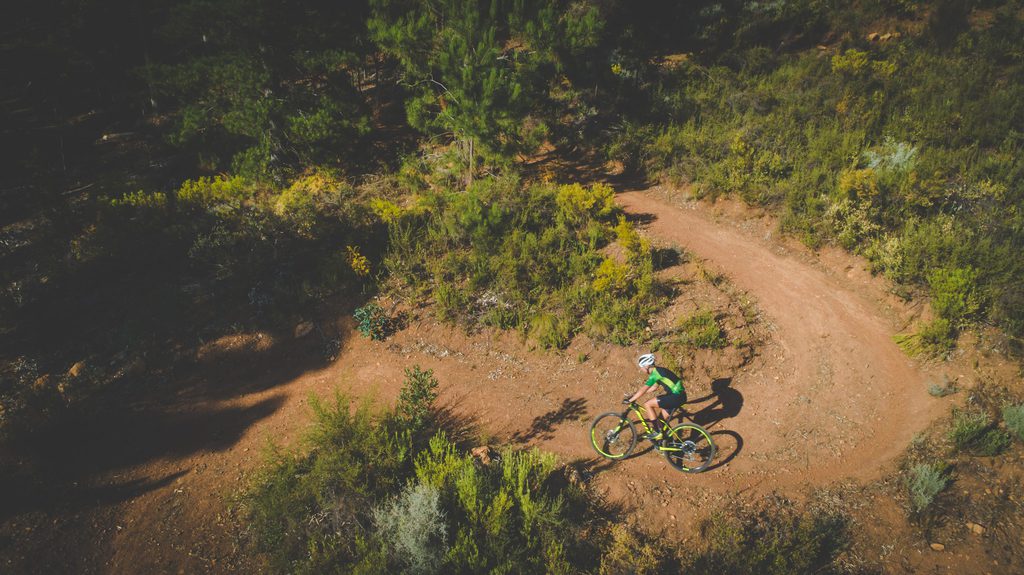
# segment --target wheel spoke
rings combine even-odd
[[[594,422],[591,428],[591,440],[593,448],[601,455],[608,458],[619,459],[628,455],[636,444],[636,433],[632,424],[617,413],[607,413],[598,417]]]
[[[715,452],[715,447],[710,435],[706,430],[694,424],[682,424],[672,429],[665,441],[662,450],[666,458],[673,467],[685,472],[698,472],[706,469],[713,459]]]

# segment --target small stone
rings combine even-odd
[[[68,372],[68,376],[75,378],[80,377],[84,373],[86,369],[86,365],[84,361],[79,361],[72,365]]]
[[[930,546],[932,550],[937,551],[942,551],[946,548],[943,544],[939,543],[931,543]]]
[[[485,466],[490,464],[492,460],[492,449],[488,446],[479,446],[471,450],[471,455],[479,460]]]
[[[301,338],[307,335],[313,331],[314,325],[311,321],[306,321],[304,322],[298,323],[294,329],[294,336],[296,339]]]
[[[984,527],[977,523],[971,522],[967,522],[967,526],[974,534],[980,535],[984,533]]]
[[[37,391],[42,391],[54,387],[55,383],[55,379],[52,375],[48,374],[44,374],[36,379],[32,385],[32,388]]]

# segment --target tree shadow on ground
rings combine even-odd
[[[133,469],[160,459],[184,459],[202,452],[223,452],[236,444],[251,426],[273,415],[286,403],[287,395],[282,392],[244,406],[235,403],[236,398],[282,386],[326,364],[314,341],[289,340],[262,350],[243,348],[228,350],[214,361],[189,365],[157,375],[139,376],[117,382],[89,401],[87,408],[68,413],[56,423],[23,438],[15,444],[8,445],[0,458],[9,463],[0,474],[0,482],[22,483],[21,477],[31,477],[32,488],[23,493],[16,510],[8,506],[6,513],[21,513],[54,508],[50,502],[54,498],[75,506],[65,495],[79,494],[87,505],[113,504],[128,500],[165,485],[158,480],[137,482],[124,489],[111,489],[100,499],[84,490],[67,490],[67,484],[92,485],[113,472],[132,473]]]
[[[58,489],[50,490],[48,486],[39,484],[36,477],[22,476],[15,477],[9,476],[0,479],[0,488],[9,502],[0,513],[0,522],[29,511],[41,511],[58,512],[68,515],[98,507],[118,504],[136,498],[149,492],[169,485],[188,473],[189,469],[183,469],[177,472],[168,474],[156,479],[148,477],[95,485],[84,485],[69,480]]]
[[[566,398],[559,407],[535,418],[528,430],[515,432],[510,439],[511,443],[524,444],[536,440],[544,440],[551,439],[554,435],[554,431],[556,426],[568,420],[577,419],[586,413],[587,400],[583,398]]]
[[[58,507],[75,509],[123,502],[166,485],[173,477],[156,480],[135,479],[98,488],[77,487],[81,485],[94,485],[110,472],[131,473],[136,467],[158,458],[181,459],[200,452],[224,451],[235,445],[250,426],[276,412],[285,402],[285,395],[276,395],[246,407],[194,407],[178,409],[151,407],[133,411],[122,411],[68,421],[61,430],[35,437],[28,448],[30,455],[16,471],[0,476],[0,485],[18,504],[6,506],[0,514],[0,522],[19,513],[54,509]]]
[[[625,220],[637,226],[645,226],[657,220],[656,214],[631,212],[624,214]]]
[[[652,249],[652,258],[654,271],[660,271],[686,263],[687,259],[684,253],[680,249],[672,247],[657,247]]]
[[[432,416],[437,430],[442,432],[461,449],[466,450],[477,445],[481,428],[478,416],[467,414],[463,405],[468,393],[466,393],[451,400],[441,405],[436,405],[432,412]]]

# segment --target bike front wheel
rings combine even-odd
[[[716,449],[710,434],[703,428],[697,424],[684,423],[671,429],[659,448],[673,467],[683,472],[696,473],[704,470],[710,465],[714,458]]]
[[[601,456],[611,459],[622,459],[629,455],[637,443],[637,435],[633,424],[619,413],[610,412],[598,416],[591,427],[591,436],[592,446]]]

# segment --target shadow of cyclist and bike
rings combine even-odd
[[[711,392],[705,396],[688,402],[687,407],[711,402],[688,414],[688,418],[709,431],[718,449],[718,457],[704,472],[710,471],[723,466],[730,462],[739,454],[743,447],[743,439],[740,434],[732,430],[722,428],[722,421],[736,417],[740,412],[744,403],[744,397],[738,390],[731,386],[732,378],[719,378],[712,381],[711,386]]]

